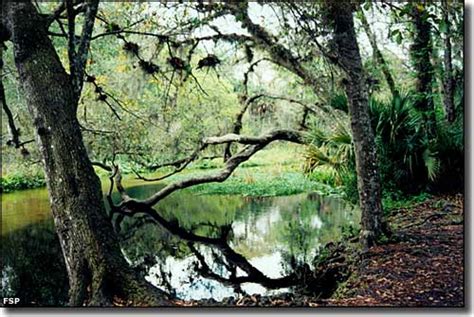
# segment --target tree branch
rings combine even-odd
[[[189,157],[182,159],[178,160],[153,166],[152,169],[156,170],[164,167],[168,167],[172,166],[175,167],[175,170],[162,176],[154,178],[148,178],[143,176],[137,171],[133,170],[134,174],[136,175],[138,179],[149,182],[153,182],[163,180],[184,170],[191,162]],[[207,156],[200,158],[203,159],[211,159],[209,160],[215,159],[221,157],[216,155],[214,156]],[[197,156],[192,158],[192,162],[193,161],[198,158],[197,157]]]
[[[7,145],[12,145],[17,149],[21,148],[21,153],[25,156],[30,153],[23,147],[27,144],[34,142],[34,139],[22,142],[20,137],[21,135],[20,128],[17,128],[15,121],[14,116],[6,101],[5,92],[3,82],[3,76],[0,76],[0,101],[2,104],[2,108],[6,114],[8,126],[10,133],[11,139],[7,141]],[[0,74],[3,73],[3,47],[0,47]]]
[[[286,141],[300,144],[304,144],[304,136],[302,132],[294,130],[276,130],[267,133],[259,137],[255,137],[232,134],[216,137],[205,138],[202,145],[198,149],[190,158],[189,163],[197,156],[197,154],[209,145],[213,145],[224,144],[232,142],[249,145],[230,158],[222,169],[214,174],[201,176],[193,177],[180,181],[172,183],[168,185],[150,197],[144,200],[136,200],[134,201],[149,206],[153,206],[161,200],[178,190],[201,184],[215,182],[222,182],[227,179],[238,166],[252,157],[256,153],[265,147],[270,143],[274,141]],[[126,201],[119,206],[125,205]]]
[[[73,4],[73,0],[66,0],[65,4],[67,15],[68,29],[67,33],[68,37],[68,49],[69,67],[70,75],[74,82],[77,75],[77,62],[76,55],[77,57],[76,48],[75,22],[76,15],[74,11]]]
[[[252,35],[255,44],[264,50],[268,52],[272,59],[275,63],[300,77],[308,86],[317,87],[318,79],[309,72],[304,69],[300,62],[289,49],[280,44],[277,39],[261,26],[254,23],[250,18],[247,11],[248,5],[244,6],[241,2],[236,3],[228,3],[227,6],[232,14],[239,17],[243,27]]]
[[[97,14],[99,4],[99,0],[89,0],[87,4],[81,38],[78,49],[77,54],[76,68],[76,72],[75,82],[73,82],[75,87],[77,100],[79,97],[83,86],[84,80],[84,74],[87,61],[88,57],[88,53],[90,46],[91,38],[94,26],[95,18]]]
[[[7,117],[7,121],[11,137],[11,140],[8,141],[7,144],[10,143],[16,147],[14,148],[19,148],[21,143],[20,140],[20,131],[18,127],[17,129],[14,119],[13,114],[7,104],[6,101],[3,83],[3,79],[1,77],[0,79],[0,100],[2,104],[2,107]]]
[[[379,63],[388,85],[391,92],[392,96],[396,96],[398,93],[394,79],[390,71],[386,61],[382,53],[378,48],[375,34],[372,31],[365,15],[363,9],[360,9],[360,20],[368,38],[373,50],[378,63]]]

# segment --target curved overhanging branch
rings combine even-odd
[[[167,167],[172,167],[179,168],[181,167],[183,163],[187,162],[188,158],[182,158],[184,159],[179,159],[174,161],[157,164],[151,166],[147,166],[148,169],[151,170],[155,171],[162,168]],[[211,160],[221,157],[216,155],[210,155],[212,156],[208,156],[200,157],[200,159],[205,160]]]
[[[300,144],[304,144],[304,133],[296,130],[284,130],[282,129],[269,132],[259,137],[247,136],[232,134],[216,137],[209,137],[204,139],[203,143],[195,153],[191,157],[190,161],[195,157],[197,152],[201,151],[210,145],[215,145],[231,143],[233,142],[247,145],[244,149],[232,156],[221,170],[215,173],[209,175],[205,175],[187,178],[187,179],[171,183],[147,199],[134,201],[151,207],[156,204],[161,200],[178,190],[201,184],[216,182],[222,182],[226,180],[240,164],[248,160],[256,153],[265,147],[270,143],[276,141],[286,141]],[[126,199],[118,207],[122,206],[130,200]]]
[[[173,171],[166,174],[162,176],[154,178],[148,178],[144,177],[139,173],[135,170],[133,171],[137,177],[139,179],[150,182],[163,180],[176,174],[184,170],[190,163],[194,161],[198,158],[200,153],[207,147],[207,144],[201,144],[189,157],[167,164],[162,165],[165,166],[178,166]]]

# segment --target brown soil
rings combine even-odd
[[[440,306],[460,307],[464,305],[464,248],[463,195],[454,196],[432,199],[407,209],[401,209],[394,212],[390,220],[400,241],[372,248],[363,257],[354,275],[346,285],[347,291],[337,298],[326,301],[325,305],[336,306]]]

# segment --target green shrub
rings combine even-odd
[[[413,94],[396,95],[389,103],[384,103],[371,98],[370,103],[370,112],[375,133],[379,159],[379,165],[382,182],[386,191],[400,190],[406,193],[418,193],[446,183],[452,184],[458,179],[462,179],[462,173],[463,152],[463,129],[462,118],[458,118],[458,122],[452,123],[447,122],[442,111],[438,111],[435,124],[437,134],[433,137],[429,136],[425,127],[425,120],[420,112],[413,107],[414,99]],[[449,177],[442,177],[451,174]]]
[[[38,173],[33,175],[22,174],[18,174],[10,175],[4,178],[0,178],[0,192],[5,193],[11,192],[17,190],[30,189],[35,188],[44,187],[46,183],[43,175]]]
[[[456,122],[448,123],[444,117],[444,113],[439,108],[436,117],[436,133],[435,137],[429,136],[424,126],[425,118],[413,105],[414,98],[412,92],[396,96],[387,102],[371,98],[369,102],[369,108],[379,159],[379,170],[384,193],[400,193],[401,196],[435,189],[446,190],[461,190],[463,185],[463,159],[464,155],[463,138],[463,115],[458,115]],[[335,119],[325,125],[318,122],[310,127],[309,145],[306,152],[306,172],[313,178],[321,177],[321,169],[333,171],[334,179],[322,178],[334,185],[343,185],[346,197],[353,201],[358,201],[357,186],[357,176],[355,170],[355,158],[353,147],[348,115],[343,111],[333,110],[337,115],[331,114]],[[332,103],[338,109],[344,110],[343,98],[336,96]]]

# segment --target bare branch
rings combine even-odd
[[[90,163],[94,166],[95,166],[99,167],[106,171],[111,172],[113,171],[113,168],[105,164],[105,163],[93,161],[93,162]]]
[[[117,190],[121,196],[122,200],[125,201],[130,201],[131,199],[129,195],[127,194],[125,189],[122,183],[122,175],[119,166],[114,163],[113,164],[113,175],[115,175],[115,179],[116,185]]]
[[[24,146],[35,141],[33,139],[22,142],[20,137],[21,135],[20,128],[17,127],[15,121],[14,116],[6,101],[5,92],[3,82],[3,75],[0,79],[0,101],[2,104],[2,108],[6,114],[9,131],[10,131],[11,139],[7,141],[7,145],[12,145],[17,149],[21,149],[21,153],[25,156],[29,156],[29,151]],[[0,47],[0,73],[3,72],[3,47]]]
[[[58,19],[61,15],[66,9],[66,5],[64,1],[62,1],[56,8],[53,12],[48,18],[48,25],[52,24],[54,20]]]
[[[0,78],[0,100],[2,104],[2,107],[7,117],[7,121],[11,136],[11,140],[8,141],[17,148],[19,148],[21,143],[20,140],[20,130],[16,126],[13,114],[6,102],[5,94],[4,89],[3,83],[3,79]]]
[[[391,92],[392,96],[396,96],[398,93],[396,86],[395,81],[391,73],[387,63],[382,53],[378,47],[375,34],[372,31],[366,16],[363,10],[361,8],[359,17],[366,34],[372,47],[376,59],[379,64],[384,75],[387,83]]]
[[[271,142],[277,140],[287,141],[292,142],[299,143],[303,143],[302,138],[301,132],[294,130],[276,130],[259,137],[247,136],[235,134],[228,134],[223,136],[215,137],[209,137],[204,139],[204,143],[209,145],[224,144],[234,142],[242,144],[261,145],[266,145]]]
[[[248,15],[247,6],[244,7],[240,2],[238,3],[228,3],[227,6],[234,15],[238,16],[242,23],[242,27],[246,28],[252,36],[254,43],[264,50],[268,52],[272,59],[275,63],[300,77],[308,86],[317,87],[318,79],[310,72],[305,70],[298,59],[290,50],[279,43],[277,39],[261,26],[254,23]]]

